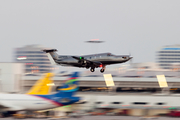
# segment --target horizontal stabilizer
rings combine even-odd
[[[47,53],[52,52],[56,52],[58,50],[56,49],[51,49],[47,50],[45,49],[42,51]]]

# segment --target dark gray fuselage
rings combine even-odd
[[[123,55],[117,56],[110,53],[103,53],[99,54],[86,55],[82,56],[75,56],[77,57],[85,59],[83,60],[93,61],[91,62],[96,62],[105,66],[108,65],[112,64],[123,63],[131,59],[132,58],[128,55]],[[73,58],[73,56],[63,56],[59,55],[57,60],[55,60],[56,63],[61,65],[65,65],[79,67],[87,67],[79,63],[79,60]],[[90,62],[87,66],[91,67],[91,66]]]

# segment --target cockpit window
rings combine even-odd
[[[125,59],[128,57],[121,57]]]
[[[115,56],[113,54],[109,53],[108,52],[107,56]]]

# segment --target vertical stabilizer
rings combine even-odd
[[[76,72],[72,74],[70,78],[66,80],[62,87],[58,88],[58,90],[55,94],[47,95],[34,95],[42,98],[43,98],[50,101],[52,103],[58,107],[59,106],[63,106],[71,104],[78,102],[81,98],[79,97],[74,96],[74,94],[78,89],[78,84],[77,77],[80,75],[78,74],[80,73]]]
[[[63,86],[62,86],[59,88],[57,88],[58,91],[67,92],[74,92],[78,90],[79,89],[78,84],[78,82],[79,72],[74,72],[66,81],[65,79]]]
[[[56,65],[55,59],[56,60],[57,60],[59,55],[55,52],[58,50],[54,49],[49,49],[51,50],[44,50],[42,51],[46,52],[47,55],[52,65]]]
[[[52,77],[55,75],[52,73],[46,73],[44,77],[36,82],[34,85],[26,94],[37,95],[45,95],[50,94],[52,86],[53,86],[53,82]]]
[[[46,53],[49,59],[51,64],[54,65],[56,65],[56,63],[54,59],[52,57],[50,53]]]

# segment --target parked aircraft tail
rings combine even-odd
[[[65,80],[65,82],[62,87],[60,87],[56,90],[58,90],[57,93],[49,95],[36,95],[34,96],[40,97],[49,101],[55,105],[58,106],[62,106],[66,105],[73,104],[81,100],[81,98],[79,97],[75,97],[74,94],[78,89],[78,82],[77,77],[79,76],[79,72],[74,72],[70,77],[69,79]]]
[[[57,88],[58,91],[65,92],[74,92],[78,90],[79,89],[78,84],[78,78],[80,73],[78,72],[74,72],[66,81],[65,79],[63,86]]]
[[[33,86],[26,94],[35,95],[45,95],[50,94],[53,83],[52,77],[55,75],[52,73],[46,73],[44,77],[36,82]]]

